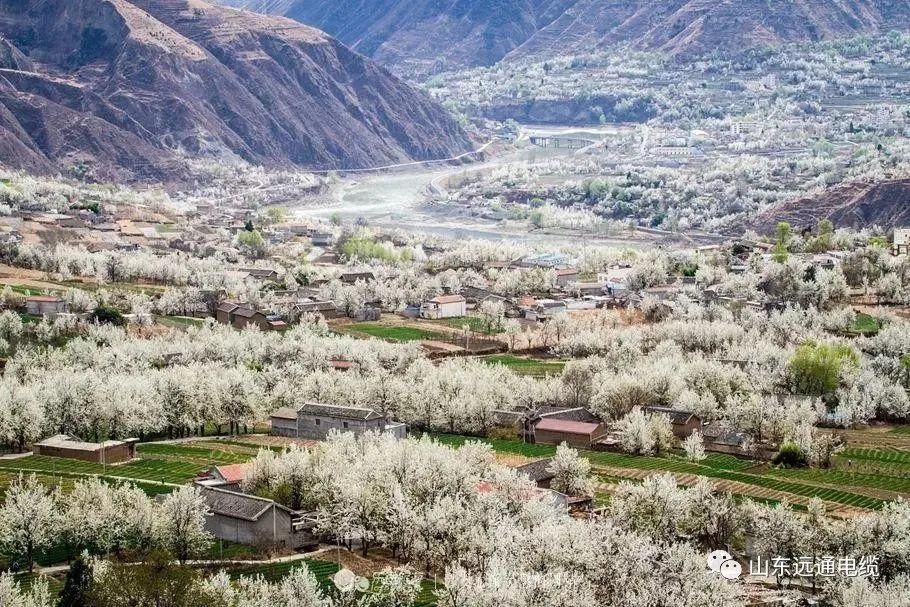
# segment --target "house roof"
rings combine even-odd
[[[372,420],[381,419],[383,416],[371,409],[316,403],[304,403],[298,410],[298,414],[317,415],[329,417],[367,421]]]
[[[35,446],[61,448],[78,451],[95,452],[105,448],[113,447],[133,442],[137,442],[137,439],[129,439],[125,441],[107,441],[100,443],[84,442],[63,434],[59,434],[35,443]]]
[[[581,407],[571,408],[559,408],[554,407],[550,408],[542,408],[539,415],[544,418],[558,419],[568,421],[573,421],[591,423],[599,423],[600,421],[598,417],[586,409]]]
[[[374,277],[373,272],[367,271],[361,272],[346,272],[341,274],[341,280],[355,280],[361,278],[366,278],[373,279]]]
[[[289,407],[282,407],[273,412],[269,417],[275,418],[292,420],[296,420],[298,416],[296,409]]]
[[[26,301],[38,302],[55,303],[59,303],[63,302],[63,299],[53,296],[28,296]]]
[[[520,466],[516,467],[516,471],[526,474],[535,482],[539,482],[552,479],[555,475],[547,470],[554,458],[547,458],[536,460]]]
[[[239,463],[241,464],[236,464],[216,466],[213,467],[212,471],[222,478],[226,483],[238,483],[244,480],[252,466],[250,463]]]
[[[205,487],[203,494],[212,513],[233,518],[249,521],[257,521],[272,507],[284,508],[273,501],[255,496],[213,487]]]
[[[592,435],[600,429],[600,424],[591,422],[582,422],[551,418],[543,418],[535,425],[535,431],[540,430],[580,435]]]
[[[235,316],[238,316],[247,318],[251,318],[261,313],[255,310],[249,308],[243,307],[239,307],[233,311]]]
[[[692,418],[701,419],[695,414],[688,411],[674,409],[667,407],[656,407],[645,407],[644,410],[649,413],[659,413],[668,415],[672,424],[687,424]]]
[[[442,304],[459,303],[467,301],[464,296],[459,294],[453,294],[451,295],[443,295],[437,296],[430,300],[431,303]]]
[[[578,274],[578,270],[574,268],[569,267],[560,268],[556,269],[557,276],[567,276],[574,275]]]
[[[218,311],[227,312],[231,312],[237,309],[239,305],[235,303],[227,301],[223,301],[225,302],[220,303],[217,309]]]

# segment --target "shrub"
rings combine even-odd
[[[775,464],[787,468],[803,468],[808,466],[808,459],[806,454],[798,445],[791,443],[786,443],[781,446],[779,451],[772,462]]]

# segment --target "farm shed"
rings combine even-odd
[[[36,455],[74,459],[108,464],[122,462],[136,458],[136,444],[139,439],[129,439],[122,441],[107,441],[100,443],[83,442],[66,435],[61,434],[43,440],[34,444],[33,451]]]

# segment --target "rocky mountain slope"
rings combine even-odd
[[[394,0],[220,0],[259,11],[285,15],[327,31],[355,49],[405,73],[424,75],[438,70],[490,64],[504,58],[583,53],[617,42],[631,42],[643,48],[661,49],[673,53],[691,53],[785,42],[811,41],[854,34],[910,28],[910,3],[898,0]]]
[[[829,219],[838,227],[854,227],[858,228],[876,225],[886,228],[900,227],[910,225],[910,179],[894,179],[875,183],[855,183],[832,189],[817,197],[785,202],[766,209],[748,226],[762,233],[770,233],[779,221],[786,221],[797,227],[813,227],[822,219]]]
[[[467,150],[471,145],[457,124],[444,109],[379,66],[321,32],[288,19],[253,14],[193,0],[0,0],[0,164],[42,172],[79,166],[107,179],[176,178],[181,171],[180,155],[236,157],[267,165],[321,168],[358,168],[421,159],[444,158]]]

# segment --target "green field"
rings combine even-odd
[[[146,457],[161,456],[165,458],[173,458],[191,462],[198,462],[209,465],[241,463],[251,460],[251,455],[232,451],[181,444],[148,443],[138,445],[138,451],[141,456]]]
[[[405,342],[410,341],[433,340],[446,337],[438,332],[428,331],[420,328],[409,326],[392,326],[375,323],[357,323],[345,326],[345,330],[387,340]]]
[[[497,331],[487,331],[486,322],[481,317],[475,316],[465,316],[463,317],[449,318],[442,321],[447,325],[459,330],[462,330],[465,325],[469,326],[470,331],[487,335],[495,334]]]
[[[539,376],[556,375],[561,374],[565,366],[565,362],[559,361],[549,361],[520,357],[507,354],[499,355],[487,356],[477,359],[487,364],[499,364],[507,367],[514,372],[521,375]]]
[[[729,481],[806,498],[816,497],[833,503],[868,509],[878,509],[884,504],[885,500],[849,490],[818,486],[819,484],[879,488],[900,491],[905,487],[906,479],[892,476],[852,474],[837,470],[782,470],[758,466],[754,462],[722,454],[709,454],[704,461],[696,463],[688,461],[675,453],[662,456],[637,456],[618,453],[593,451],[582,451],[583,455],[596,467],[603,467],[696,475],[720,481]],[[441,442],[455,446],[463,444],[469,440],[478,440],[491,446],[495,451],[520,454],[529,457],[552,457],[555,453],[555,446],[523,443],[518,441],[495,439],[478,439],[464,436],[439,434],[433,436]],[[758,467],[762,471],[754,471]]]
[[[0,460],[0,471],[9,472],[32,472],[53,477],[69,477],[98,476],[109,479],[123,479],[133,481],[149,481],[174,485],[187,483],[200,473],[207,469],[207,465],[156,459],[138,459],[125,464],[104,466],[98,463],[67,459],[33,455],[24,458],[11,460]]]

